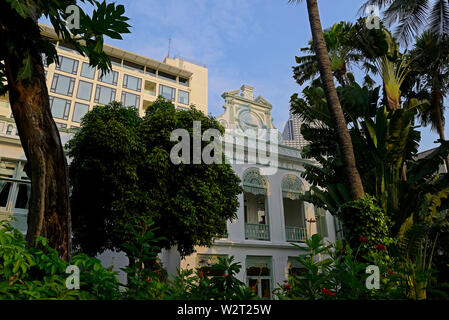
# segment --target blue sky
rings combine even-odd
[[[288,4],[287,0],[119,0],[115,2],[125,5],[126,14],[130,19],[131,33],[124,35],[124,39],[119,41],[107,39],[107,43],[162,61],[168,52],[168,39],[171,38],[171,55],[178,55],[198,61],[207,66],[209,74],[209,112],[216,117],[223,112],[223,100],[221,96],[222,92],[238,89],[243,84],[254,86],[256,95],[261,95],[273,105],[272,114],[275,126],[282,131],[289,114],[289,102],[291,94],[302,91],[292,78],[292,67],[295,63],[294,57],[299,54],[299,48],[306,46],[311,37],[305,1],[297,5]],[[319,0],[319,6],[323,28],[329,27],[334,23],[342,20],[355,21],[358,16],[358,10],[364,0]],[[432,143],[438,137],[427,128],[422,130],[423,136],[420,151],[437,146]]]

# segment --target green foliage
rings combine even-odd
[[[66,21],[70,14],[66,13],[66,8],[71,5],[77,5],[77,0],[49,1],[38,1],[30,0],[26,1],[8,0],[2,2],[0,6],[2,14],[1,24],[2,28],[1,34],[2,42],[0,52],[6,53],[20,57],[23,62],[19,72],[19,79],[31,79],[34,72],[36,58],[41,54],[45,55],[48,64],[58,62],[57,55],[54,45],[54,41],[40,36],[37,20],[42,16],[48,18],[60,40],[70,45],[81,54],[88,57],[91,65],[96,66],[104,72],[112,68],[109,57],[103,50],[104,36],[108,36],[113,39],[122,39],[121,34],[128,33],[130,25],[125,21],[129,20],[124,14],[125,10],[123,5],[119,5],[93,0],[82,0],[78,2],[90,3],[93,7],[92,16],[87,15],[79,6],[80,15],[79,28],[68,29]],[[5,69],[0,68],[0,75],[5,74]]]
[[[154,231],[156,237],[164,237],[159,242],[160,247],[170,247],[176,244],[182,256],[192,253],[194,245],[209,246],[215,238],[221,236],[226,232],[227,220],[234,218],[238,207],[237,195],[241,192],[240,181],[229,164],[186,164],[174,165],[170,159],[170,151],[177,141],[171,141],[170,136],[174,129],[186,129],[192,138],[193,121],[201,121],[201,130],[213,129],[224,130],[213,117],[208,117],[194,108],[187,111],[176,111],[172,103],[160,97],[156,102],[149,106],[145,116],[141,119],[133,108],[124,108],[118,102],[105,106],[97,106],[83,118],[81,128],[67,145],[68,153],[72,160],[70,167],[70,175],[72,190],[71,200],[74,237],[74,243],[87,253],[94,254],[108,248],[115,248],[127,251],[122,245],[132,237],[125,226],[149,216],[158,229]],[[210,142],[201,141],[201,151]]]
[[[390,269],[391,265],[387,263],[379,264],[380,260],[384,260],[385,252],[374,248],[364,258],[366,262],[362,262],[359,256],[361,249],[365,244],[361,243],[355,252],[349,245],[344,246],[339,242],[332,245],[325,245],[320,235],[316,234],[306,241],[306,247],[296,246],[305,252],[296,258],[306,270],[299,275],[290,275],[288,282],[280,286],[275,292],[280,299],[307,300],[348,300],[371,299],[402,299],[406,297],[395,273]],[[380,276],[380,287],[377,291],[368,289],[365,283],[367,278],[366,267],[371,264],[379,266]]]
[[[360,242],[360,236],[364,237],[369,242],[373,244],[383,244],[388,246],[394,243],[394,242],[390,234],[391,220],[376,203],[375,198],[365,193],[365,196],[359,200],[347,203],[342,206],[340,214],[338,217],[343,224],[345,234],[345,238],[352,247],[356,247]]]
[[[119,285],[114,273],[104,268],[98,259],[91,258],[83,254],[75,255],[70,263],[59,259],[57,251],[47,246],[47,239],[41,237],[37,241],[37,247],[29,247],[22,233],[12,227],[4,221],[0,226],[0,299],[14,300],[33,299],[90,300],[116,299],[120,296]],[[66,280],[68,276],[65,272],[67,266],[72,264],[80,267],[80,290],[69,290],[66,286]]]

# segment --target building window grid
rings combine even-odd
[[[50,90],[52,93],[56,93],[72,97],[73,95],[74,88],[75,82],[75,78],[70,77],[56,73],[55,73],[53,77],[51,88]],[[63,92],[62,87],[58,89],[58,85],[61,78],[66,78],[68,79],[68,83],[67,90]]]
[[[124,74],[123,77],[123,88],[136,91],[141,92],[142,79],[130,75]],[[130,85],[130,82],[135,82],[135,86]],[[131,80],[133,81],[130,81]]]
[[[97,83],[95,95],[94,102],[103,104],[107,104],[115,100],[116,93],[116,89],[110,87],[99,85]],[[101,92],[103,90],[110,90],[110,96],[107,102],[102,100],[100,100]]]
[[[133,106],[139,108],[140,104],[140,96],[130,92],[122,91],[121,101],[124,106]],[[128,100],[134,100],[133,103],[129,104]]]
[[[81,120],[84,116],[89,110],[89,105],[83,103],[77,102],[75,102],[74,109],[72,116],[72,122],[81,123]]]
[[[64,72],[70,73],[76,75],[78,70],[79,61],[68,57],[63,56],[59,56],[59,64],[56,65],[55,68],[57,70]],[[67,65],[67,68],[64,67],[64,65]],[[71,62],[71,67],[70,65]]]
[[[189,92],[181,90],[178,90],[178,102],[183,104],[188,105],[189,103]]]
[[[101,82],[113,85],[117,85],[118,79],[118,72],[113,70],[101,75],[101,72],[98,73],[97,81]]]
[[[160,84],[159,87],[159,94],[168,100],[175,101],[175,96],[176,92],[175,88],[174,88]]]
[[[83,77],[93,80],[95,77],[95,68],[90,66],[89,63],[83,61],[80,75]]]
[[[51,96],[50,97],[50,109],[51,107],[53,117],[59,119],[68,120],[68,118],[70,111],[71,101],[69,100],[64,99]],[[54,111],[55,111],[53,107],[55,99],[61,100],[65,101],[65,104],[64,109],[62,113],[62,118],[57,115],[56,113],[56,116]]]
[[[81,80],[80,79],[78,83],[77,94],[77,99],[79,99],[87,101],[91,101],[92,94],[93,88],[93,83]],[[90,84],[90,87],[88,97],[86,96],[84,96],[84,91],[80,91],[80,89],[86,89]]]

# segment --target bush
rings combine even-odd
[[[380,245],[390,246],[395,243],[390,234],[391,220],[376,203],[376,199],[366,193],[364,197],[356,201],[349,202],[342,206],[339,215],[339,217],[343,224],[345,239],[349,243],[352,248],[358,247],[361,237],[366,239],[369,246]]]
[[[317,300],[315,299],[332,300],[380,299],[397,299],[406,298],[405,292],[400,285],[399,276],[391,269],[391,265],[378,265],[380,273],[380,290],[369,290],[365,284],[367,278],[366,267],[371,264],[377,265],[372,258],[379,259],[380,255],[387,254],[386,251],[373,248],[369,250],[377,251],[364,257],[367,262],[361,262],[359,258],[363,242],[358,247],[355,252],[349,245],[344,246],[339,242],[332,245],[325,245],[320,235],[316,234],[306,241],[307,248],[296,246],[307,253],[298,256],[297,259],[306,270],[300,275],[291,275],[288,281],[275,290],[275,294],[281,299]]]
[[[59,259],[57,251],[47,246],[47,239],[41,237],[36,240],[37,247],[29,247],[21,232],[13,228],[6,222],[0,222],[0,299],[14,300],[33,299],[56,299],[71,300],[81,299],[85,300],[98,299],[115,299],[120,296],[119,283],[113,272],[103,267],[98,259],[92,258],[84,254],[75,255],[70,263]],[[77,265],[80,269],[80,290],[69,290],[66,286],[66,279],[70,275],[65,273],[68,265]]]

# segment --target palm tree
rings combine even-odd
[[[329,54],[331,69],[334,76],[340,85],[343,86],[347,85],[349,82],[348,72],[352,63],[356,63],[362,60],[363,57],[360,55],[350,43],[351,39],[353,25],[350,23],[342,21],[342,22],[334,24],[331,28],[324,30],[323,34]],[[301,48],[301,52],[304,52],[308,54],[296,58],[297,66],[293,68],[294,76],[300,86],[306,82],[315,80],[319,75],[318,62],[316,56],[313,40],[309,42],[309,47]]]
[[[422,36],[418,38],[414,47],[408,54],[414,59],[411,66],[417,94],[421,98],[425,98],[430,102],[429,107],[424,110],[420,114],[421,123],[426,126],[430,124],[432,129],[438,133],[441,140],[446,140],[444,130],[444,99],[445,95],[449,93],[449,36],[446,36],[439,40],[430,32],[425,32]],[[446,166],[449,170],[449,160],[446,158]]]
[[[361,7],[360,11],[364,12],[369,5],[375,5],[381,8],[386,8],[383,13],[384,15],[384,20],[388,26],[398,23],[395,34],[399,41],[407,46],[412,38],[418,35],[424,27],[440,39],[449,33],[449,0],[369,0]]]
[[[345,86],[351,82],[349,72],[352,66],[356,65],[367,73],[375,74],[380,73],[376,64],[376,58],[386,55],[393,56],[398,52],[398,46],[396,41],[388,30],[382,26],[379,30],[373,29],[368,29],[364,19],[360,19],[354,24],[343,21],[335,24],[330,28],[323,31],[323,36],[325,40],[329,55],[330,63],[332,72],[335,78],[341,86]],[[308,47],[301,48],[301,52],[306,54],[295,58],[298,65],[293,68],[295,81],[300,85],[310,81],[315,81],[319,76],[319,70],[313,40],[310,40]]]
[[[352,200],[357,200],[363,197],[364,191],[361,179],[358,171],[356,165],[352,142],[349,133],[347,126],[334,83],[333,78],[328,51],[326,45],[323,34],[318,7],[317,0],[307,0],[307,4],[309,19],[318,65],[320,71],[320,75],[328,106],[330,115],[336,131],[337,139],[342,158],[345,168],[345,173],[348,186]],[[303,0],[289,0],[289,3],[298,3]]]

